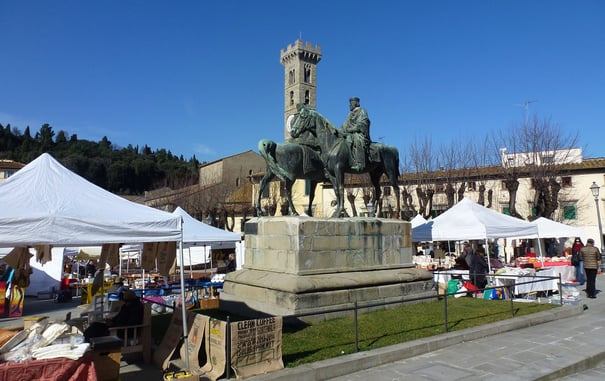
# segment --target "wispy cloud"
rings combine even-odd
[[[206,156],[211,156],[216,155],[216,151],[210,147],[209,147],[205,145],[197,145],[195,148],[195,153],[198,154]]]

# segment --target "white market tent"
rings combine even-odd
[[[557,238],[580,237],[584,237],[585,235],[583,229],[571,226],[564,224],[542,217],[530,222],[538,227],[538,236],[541,238]],[[531,236],[527,236],[515,237],[516,238],[535,238],[537,237],[529,235]]]
[[[204,223],[194,218],[181,208],[178,206],[172,214],[182,217],[183,223],[183,241],[185,247],[196,246],[209,246],[213,249],[234,248],[236,247],[236,242],[241,241],[241,236],[237,233],[231,232],[214,227]]]
[[[0,212],[0,246],[7,247],[30,245],[77,246],[93,246],[106,243],[123,243],[177,241],[181,240],[180,217],[143,205],[134,203],[104,190],[65,168],[49,154],[45,153],[24,167],[15,174],[0,184],[0,198],[2,205]]]
[[[102,189],[64,167],[48,153],[44,153],[0,184],[0,247],[44,245],[63,246],[91,246],[109,243],[128,243],[178,241],[182,247],[182,230],[181,217],[143,205],[134,203]],[[185,303],[182,303],[183,333],[187,337],[186,310]],[[184,276],[181,268],[181,290],[184,290]],[[186,357],[187,369],[189,365],[187,353]]]
[[[527,236],[538,237],[538,227],[534,224],[491,210],[465,197],[464,199],[437,217],[412,229],[412,238],[413,242],[431,241],[492,239]]]
[[[209,263],[212,265],[211,249],[217,249],[236,248],[236,244],[241,241],[241,236],[237,233],[222,230],[204,223],[194,218],[185,211],[181,207],[177,207],[173,213],[174,214],[182,217],[183,221],[183,242],[184,244],[183,265],[188,266]],[[181,264],[180,259],[180,254],[177,258],[177,264]]]
[[[437,217],[412,229],[412,238],[413,242],[433,241],[485,240],[487,248],[487,239],[508,238],[517,238],[523,236],[539,237],[537,225],[500,213],[485,207],[465,197],[464,199]],[[486,250],[489,266],[489,250]]]
[[[427,222],[427,221],[422,215],[418,214],[411,220],[410,219],[411,227],[414,228]]]

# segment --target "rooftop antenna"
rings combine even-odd
[[[527,126],[528,124],[528,112],[529,104],[537,102],[537,100],[533,100],[529,101],[525,101],[523,104],[516,104],[519,106],[523,106],[525,111],[524,112],[525,115],[524,116],[525,119],[524,124],[525,122],[524,126]]]

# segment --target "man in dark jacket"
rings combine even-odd
[[[601,262],[601,254],[598,248],[594,247],[594,240],[590,238],[585,246],[580,249],[580,260],[583,261],[584,270],[586,275],[586,293],[588,298],[596,298],[596,291],[595,287],[596,277],[599,266]]]
[[[488,264],[485,258],[485,247],[479,246],[471,256],[471,260],[470,265],[469,274],[473,284],[479,289],[483,289],[486,287],[487,283],[486,275],[489,269]]]

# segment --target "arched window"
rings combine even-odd
[[[294,105],[294,92],[292,91],[290,91],[290,105]]]
[[[288,83],[290,84],[294,84],[295,82],[295,69],[293,69],[289,71],[289,78]]]
[[[305,93],[305,98],[304,103],[307,105],[311,104],[310,103],[310,94],[309,90],[306,90]]]
[[[311,69],[310,67],[306,67],[304,71],[304,82],[307,83],[311,83]]]

